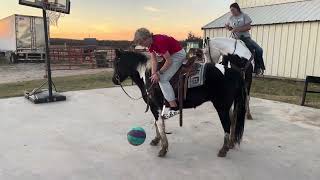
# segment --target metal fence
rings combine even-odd
[[[51,47],[50,50],[50,56],[52,64],[54,70],[69,70],[83,68],[98,68],[103,67],[108,68],[112,68],[115,55],[115,53],[113,49],[98,48],[86,47]]]

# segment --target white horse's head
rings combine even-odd
[[[205,59],[205,63],[215,63],[213,64],[219,63],[220,60],[222,56],[222,55],[218,48],[206,46],[203,50],[204,57]]]
[[[218,37],[216,38],[210,38],[207,43],[207,46],[203,49],[204,53],[206,61],[206,62],[217,63],[220,61],[222,56],[225,55],[231,54],[235,54],[241,57],[245,58],[249,60],[250,59],[252,55],[250,51],[245,45],[242,41],[231,38]],[[211,57],[210,59],[210,55],[211,53]],[[210,47],[210,52],[209,50]]]

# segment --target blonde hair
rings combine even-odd
[[[137,43],[138,42],[144,39],[146,39],[152,37],[153,34],[146,28],[140,28],[138,29],[137,29],[135,33],[133,42]]]

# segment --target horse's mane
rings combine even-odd
[[[124,57],[132,62],[134,62],[138,64],[146,64],[148,60],[148,57],[144,54],[139,52],[129,51],[123,51],[122,54],[123,57],[126,56]]]
[[[144,54],[140,52],[128,51],[119,51],[118,54],[123,62],[124,62],[126,67],[129,67],[138,71],[140,78],[144,80],[145,83],[147,78],[146,76],[146,72],[149,72],[151,68],[150,65],[149,58]]]

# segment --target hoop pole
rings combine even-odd
[[[44,27],[45,39],[46,53],[46,57],[47,73],[48,82],[49,96],[49,101],[51,102],[53,101],[52,90],[52,83],[51,70],[50,57],[49,42],[48,27],[46,11],[47,10],[43,9],[43,17]]]

